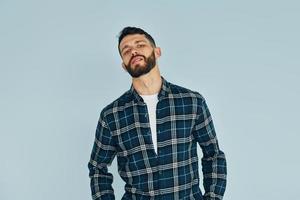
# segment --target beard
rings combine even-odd
[[[130,59],[129,64],[127,65],[124,64],[128,73],[134,78],[137,78],[145,74],[146,74],[152,70],[156,64],[156,61],[154,51],[153,51],[151,55],[147,58],[146,57],[142,55],[138,55],[134,56]],[[137,56],[139,56],[144,58],[145,63],[144,65],[138,64],[133,67],[131,64],[132,59],[136,57]]]

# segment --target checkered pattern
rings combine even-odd
[[[152,140],[147,107],[142,98],[137,92],[132,85],[130,89],[117,99],[102,110],[100,115],[90,160],[88,164],[92,196],[93,200],[115,200],[114,191],[112,187],[113,175],[108,172],[108,168],[116,155],[118,164],[118,170],[121,177],[125,182],[125,193],[122,200],[193,200],[221,200],[225,191],[226,183],[226,164],[225,155],[219,148],[211,116],[204,98],[199,93],[168,82],[162,77],[163,82],[162,87],[158,95],[158,102],[156,111],[157,123],[157,135],[158,153],[155,152]],[[199,187],[199,171],[197,151],[197,143],[201,148],[204,156],[201,160],[205,193],[203,195]]]

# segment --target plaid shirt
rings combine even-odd
[[[98,122],[95,139],[90,160],[88,164],[92,199],[97,200],[111,200],[115,198],[112,186],[113,175],[107,171],[115,156],[117,155],[118,171],[122,179],[126,182],[124,194],[122,200],[155,200],[159,199],[170,200],[221,200],[225,191],[226,183],[226,164],[225,155],[219,148],[212,119],[204,98],[199,93],[168,82],[162,77],[162,87],[158,95],[158,101],[156,110],[157,124],[157,139],[158,153],[155,152],[152,140],[147,107],[142,98],[132,86],[129,90],[102,110]],[[200,146],[204,155],[201,160],[205,193],[202,195],[199,185],[199,172],[197,150],[197,142]]]

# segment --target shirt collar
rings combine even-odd
[[[170,83],[168,81],[167,82],[163,76],[161,76],[162,80],[162,85],[160,90],[158,94],[158,100],[160,100],[165,97],[169,97],[168,96],[170,92]],[[142,97],[141,97],[133,86],[133,84],[131,84],[130,90],[129,90],[132,95],[135,102],[144,102]]]

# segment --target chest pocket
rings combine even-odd
[[[117,134],[119,150],[121,151],[124,156],[129,156],[136,153],[143,151],[144,151],[150,148],[149,142],[147,138],[149,133],[148,134],[149,127],[143,127],[138,123],[136,123],[131,125],[124,128],[124,130],[121,129],[118,135]]]

